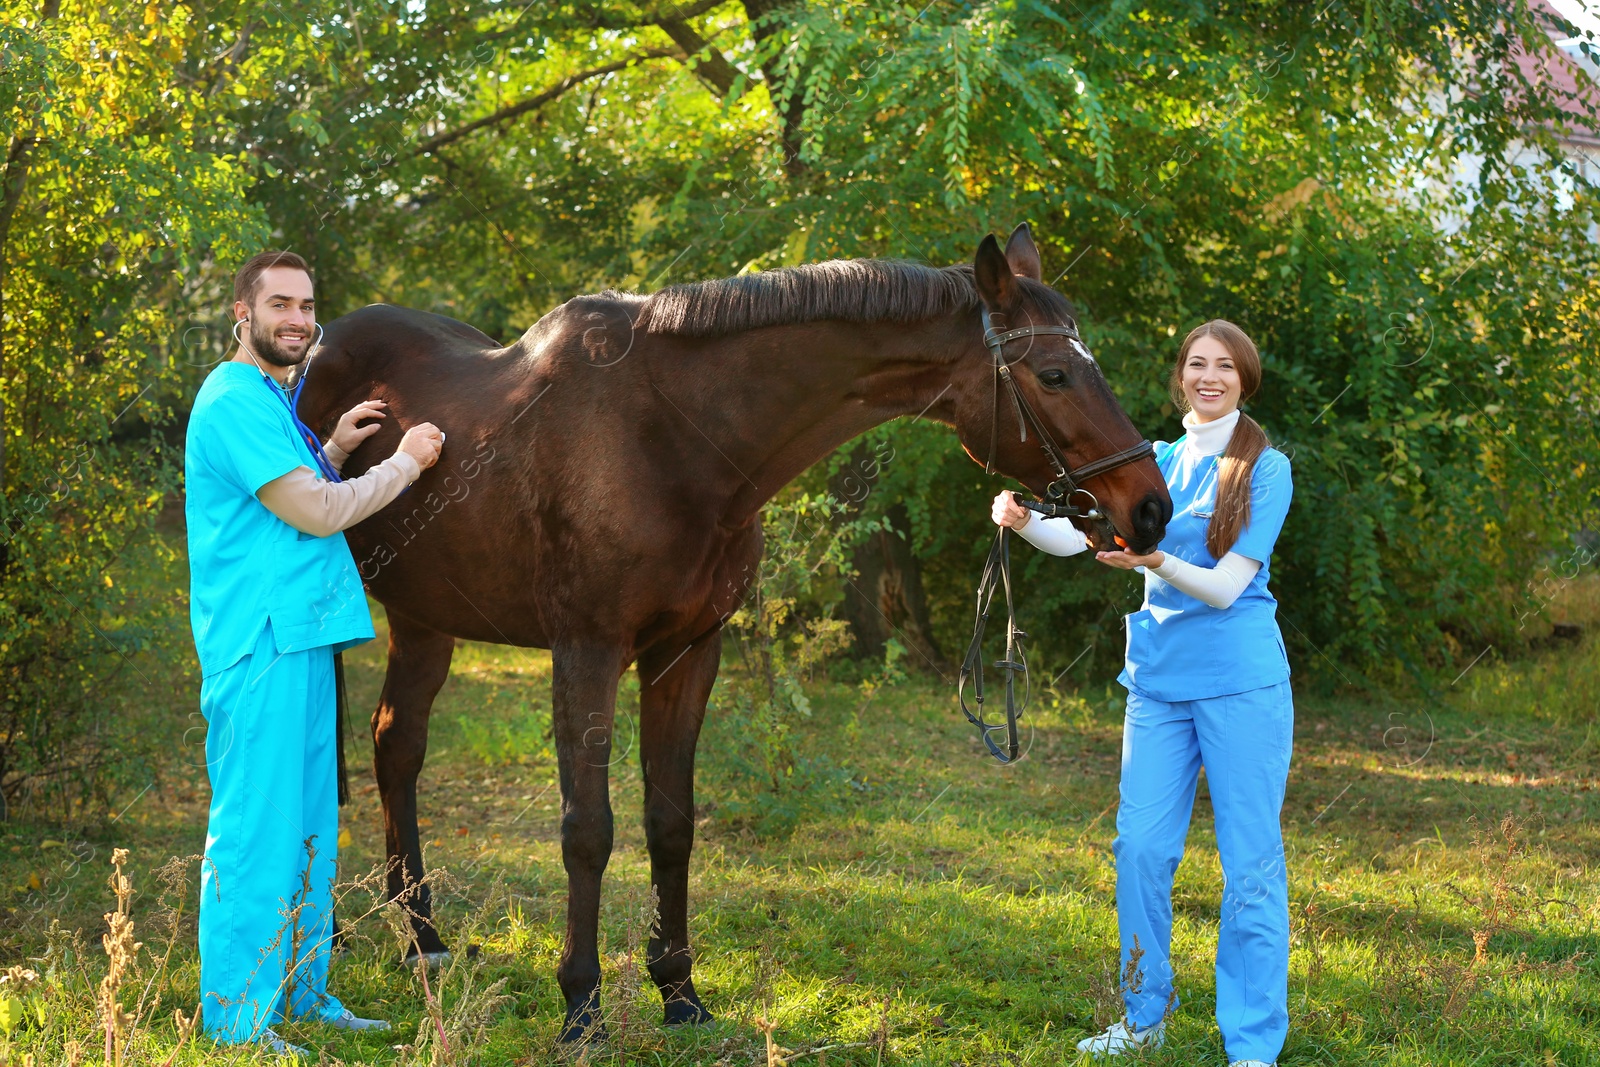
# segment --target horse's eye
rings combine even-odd
[[[1038,378],[1041,384],[1049,388],[1061,388],[1066,386],[1069,380],[1067,374],[1059,369],[1049,369],[1039,374]]]

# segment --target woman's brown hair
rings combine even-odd
[[[1251,482],[1255,463],[1270,444],[1266,434],[1256,421],[1242,411],[1228,444],[1220,459],[1217,495],[1212,517],[1208,525],[1206,541],[1208,550],[1214,558],[1221,559],[1233,546],[1250,519]],[[1259,388],[1262,376],[1261,360],[1255,344],[1239,327],[1225,320],[1214,319],[1192,330],[1183,341],[1169,381],[1169,391],[1177,408],[1185,413],[1190,406],[1182,387],[1182,372],[1192,346],[1200,338],[1209,336],[1221,343],[1231,356],[1241,384],[1240,403],[1251,398]]]

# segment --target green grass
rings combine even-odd
[[[767,1062],[763,1019],[780,1047],[850,1046],[799,1057],[804,1064],[1053,1064],[1073,1061],[1075,1041],[1117,1017],[1112,856],[1122,690],[1035,693],[1027,759],[1007,769],[987,758],[943,682],[914,681],[864,700],[855,685],[819,679],[810,685],[814,716],[800,727],[801,768],[776,796],[760,785],[741,723],[714,707],[702,739],[691,913],[698,987],[718,1022],[682,1032],[659,1028],[659,1001],[641,969],[649,890],[637,759],[618,760],[611,779],[618,824],[602,919],[611,1042],[588,1053],[590,1063],[735,1064]],[[1492,652],[1435,696],[1298,696],[1294,760],[1285,811],[1293,923],[1287,1064],[1600,1064],[1600,829],[1599,644],[1586,637],[1506,661]],[[355,923],[356,947],[335,961],[331,988],[355,1010],[395,1021],[395,1034],[354,1036],[291,1023],[285,1034],[346,1063],[545,1063],[553,1056],[562,1007],[553,974],[564,927],[565,878],[557,839],[548,653],[463,643],[434,712],[431,749],[420,787],[427,860],[450,875],[435,904],[446,940],[481,945],[479,958],[431,978],[446,1013],[482,1011],[484,1028],[456,1034],[450,1059],[435,1058],[420,977],[396,967],[397,945],[379,915]],[[159,906],[155,867],[203,849],[207,794],[203,776],[177,755],[118,818],[0,823],[0,967],[44,956],[51,919],[82,934],[34,1005],[45,1020],[16,1027],[0,1048],[8,1062],[67,1063],[66,1042],[99,1049],[92,991],[106,967],[100,944],[111,848],[129,848],[140,962],[122,1002],[146,1001],[126,1063],[161,1064],[178,1041],[171,1010],[197,1003],[193,921],[198,869],[190,863],[176,920]],[[1211,979],[1221,881],[1204,782],[1173,896],[1179,996],[1166,1047],[1139,1060],[1152,1065],[1224,1064]],[[346,878],[362,878],[384,858],[369,740],[350,750],[355,774],[341,859]],[[382,609],[379,640],[347,654],[354,706],[371,708],[382,680]],[[179,742],[197,695],[179,690],[148,706],[149,729]],[[1551,608],[1595,627],[1596,582],[1585,578]],[[175,1063],[246,1062],[249,1051],[220,1050],[201,1038],[179,1050]],[[620,699],[619,745],[632,741],[632,675]],[[340,910],[354,916],[371,893],[355,889]]]

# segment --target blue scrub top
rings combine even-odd
[[[362,583],[342,531],[323,538],[300,532],[270,512],[255,495],[263,485],[301,466],[318,470],[310,448],[295,430],[282,389],[249,363],[221,363],[208,376],[197,395],[187,428],[185,458],[186,514],[191,582],[191,622],[203,678],[222,671],[249,653],[270,618],[277,651],[287,654],[329,644],[335,652],[375,637]]]
[[[1220,610],[1184,593],[1146,568],[1146,606],[1126,617],[1127,641],[1126,663],[1118,681],[1132,691],[1164,702],[1203,699],[1247,691],[1287,680],[1291,671],[1275,616],[1277,603],[1268,588],[1271,553],[1289,507],[1293,490],[1289,459],[1271,447],[1260,455],[1252,471],[1250,519],[1231,550],[1261,563],[1259,571],[1230,607]],[[1197,566],[1214,568],[1218,561],[1206,548],[1206,532],[1216,500],[1219,455],[1195,457],[1180,440],[1156,445],[1156,457],[1173,501],[1173,516],[1158,549]]]

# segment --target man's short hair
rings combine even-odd
[[[297,254],[289,251],[266,251],[253,256],[238,271],[234,280],[234,299],[252,308],[259,292],[261,275],[267,270],[274,267],[287,267],[303,271],[315,281],[307,261]]]

